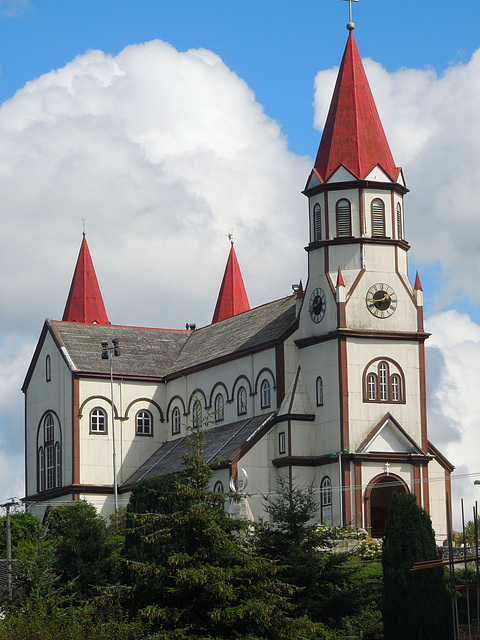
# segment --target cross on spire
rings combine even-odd
[[[355,25],[352,19],[352,2],[358,2],[358,0],[344,0],[348,2],[349,2],[349,21],[347,25],[347,29],[352,32],[355,27]]]

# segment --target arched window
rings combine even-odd
[[[351,214],[351,204],[349,200],[345,199],[340,199],[336,204],[337,233],[337,237],[348,237],[352,235]]]
[[[90,416],[90,433],[95,434],[107,434],[107,415],[105,410],[99,407],[96,407],[91,411]]]
[[[402,215],[401,207],[400,203],[397,203],[396,210],[396,218],[397,232],[397,236],[398,240],[403,239]]]
[[[323,381],[322,377],[318,376],[316,380],[316,402],[317,406],[321,406],[324,404],[323,391]]]
[[[368,399],[371,401],[377,401],[377,375],[374,373],[369,373],[367,377],[367,381],[368,389],[367,391],[368,395]]]
[[[391,377],[391,390],[392,402],[396,402],[400,401],[401,397],[401,383],[400,376],[397,374],[393,374]]]
[[[326,475],[322,480],[320,489],[321,511],[321,522],[328,526],[332,526],[333,521],[332,516],[332,486],[331,479]]]
[[[245,387],[244,388],[243,386],[239,388],[237,395],[237,411],[238,415],[246,414],[247,412],[247,395]]]
[[[388,401],[388,366],[386,362],[381,362],[378,368],[379,372],[380,390],[380,401]]]
[[[39,431],[39,438],[37,452],[37,490],[40,492],[53,489],[62,485],[62,460],[61,437],[60,425],[56,424],[53,414],[48,413],[43,420],[43,427]]]
[[[49,354],[48,356],[47,354],[45,363],[46,369],[46,382],[50,382],[51,380],[51,358]]]
[[[365,369],[363,375],[364,401],[369,402],[405,402],[405,384],[403,372],[397,363],[392,360],[379,358],[371,362]]]
[[[372,236],[381,237],[385,237],[385,208],[384,203],[380,198],[375,198],[371,204],[372,228]]]
[[[193,425],[194,427],[198,427],[202,426],[202,421],[203,417],[202,412],[202,408],[201,404],[199,400],[195,400],[194,404],[193,405]]]
[[[314,241],[319,241],[322,239],[321,222],[321,206],[317,203],[314,207]]]
[[[222,482],[220,481],[216,481],[214,485],[213,493],[224,493],[224,486]]]
[[[180,433],[181,429],[180,415],[180,411],[178,407],[175,407],[172,412],[172,435],[176,435]]]
[[[267,408],[271,406],[271,389],[270,384],[268,380],[264,380],[261,385],[261,409]]]
[[[47,414],[44,421],[44,438],[46,443],[51,443],[54,439],[54,419],[52,414]]]
[[[136,431],[137,435],[146,435],[150,436],[153,435],[153,420],[152,415],[149,411],[145,410],[140,410],[136,416]]]
[[[224,420],[224,398],[222,394],[218,393],[215,397],[214,403],[215,421],[218,422]]]

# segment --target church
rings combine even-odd
[[[251,309],[232,242],[211,325],[200,328],[160,329],[110,324],[84,233],[62,321],[46,319],[22,388],[25,395],[26,498],[32,512],[41,515],[48,506],[81,499],[90,500],[105,517],[127,503],[133,485],[141,480],[181,471],[190,426],[203,424],[206,430],[205,457],[212,470],[211,489],[221,492],[244,491],[248,497],[248,516],[256,520],[264,514],[262,496],[275,494],[281,477],[300,487],[312,486],[318,507],[318,521],[327,525],[363,528],[373,537],[382,537],[394,491],[414,493],[418,502],[431,516],[439,542],[447,536],[446,505],[453,466],[429,440],[427,430],[423,290],[418,273],[412,285],[408,272],[408,244],[404,232],[404,198],[408,191],[402,170],[393,159],[357,48],[350,21],[348,38],[314,165],[304,187],[309,225],[308,280],[293,287],[292,295]]]

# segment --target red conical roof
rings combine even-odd
[[[232,242],[230,251],[221,286],[213,317],[212,324],[244,312],[250,310],[249,302],[240,269]]]
[[[85,236],[84,234],[68,297],[63,316],[62,321],[69,322],[75,322],[85,324],[95,324],[106,325],[110,324],[107,316],[95,271]]]
[[[376,107],[352,32],[350,32],[338,75],[330,107],[314,167],[315,172],[322,182],[328,181],[338,168],[342,165],[358,179],[365,179],[378,164],[393,182],[397,180],[399,171],[394,162]]]

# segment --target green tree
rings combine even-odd
[[[333,528],[319,527],[315,520],[318,508],[314,496],[312,487],[301,489],[280,478],[276,497],[265,497],[265,508],[271,520],[262,522],[257,526],[256,539],[259,550],[279,566],[279,578],[296,588],[291,598],[297,616],[305,615],[314,621],[323,623],[333,629],[349,627],[349,631],[359,630],[366,621],[358,615],[376,607],[372,592],[367,585],[369,577],[362,578],[358,566],[351,563],[351,554],[334,552],[337,534]]]
[[[247,524],[228,517],[219,505],[224,497],[207,490],[211,471],[202,459],[205,434],[201,428],[194,428],[189,439],[191,448],[184,458],[185,473],[181,482],[176,480],[171,495],[175,509],[162,508],[161,513],[140,514],[135,531],[141,534],[146,543],[156,546],[155,552],[149,555],[150,561],[129,562],[137,575],[134,604],[141,607],[141,616],[150,623],[161,639],[228,638],[287,640],[301,637],[309,638],[315,626],[306,621],[290,618],[288,600],[291,590],[277,578],[277,569],[270,560],[260,557],[248,542],[246,534]],[[323,637],[319,628],[317,638]]]
[[[416,497],[412,494],[394,493],[385,534],[382,560],[384,577],[383,614],[385,640],[446,640],[449,636],[449,628],[447,616],[448,604],[442,568],[411,571],[416,562],[436,559],[437,554],[434,534],[429,516],[416,502]]]
[[[13,512],[10,519],[11,535],[12,553],[14,558],[17,549],[26,543],[32,543],[36,541],[41,531],[41,526],[38,519],[28,512],[23,511]],[[6,516],[0,517],[0,556],[6,557]]]
[[[93,595],[97,587],[117,583],[119,576],[119,563],[116,548],[120,546],[117,536],[110,536],[105,521],[97,512],[94,506],[84,501],[76,501],[68,504],[56,507],[49,511],[46,519],[47,533],[47,539],[54,541],[56,559],[54,568],[59,577],[59,585],[71,591],[76,597],[81,599]]]

